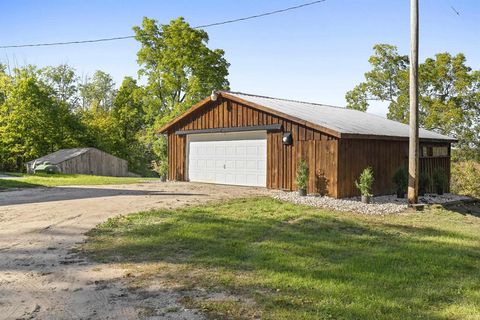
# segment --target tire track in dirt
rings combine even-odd
[[[105,186],[82,186],[0,192],[0,319],[147,319],[180,319],[195,320],[204,319],[200,313],[183,308],[178,302],[180,295],[169,287],[147,288],[143,291],[129,290],[121,266],[100,264],[81,260],[71,249],[85,240],[85,232],[112,216],[159,208],[174,208],[187,205],[255,195],[268,194],[265,189],[186,183],[149,183],[137,185]],[[164,310],[173,310],[165,316]]]

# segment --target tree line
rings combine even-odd
[[[181,17],[165,25],[160,25],[154,19],[144,18],[142,25],[133,28],[141,47],[137,55],[139,67],[138,78],[144,80],[145,84],[140,86],[136,78],[125,77],[117,90],[111,75],[99,70],[90,77],[82,79],[72,67],[65,64],[40,68],[30,65],[11,69],[6,65],[0,64],[0,171],[20,171],[28,161],[63,148],[95,147],[129,161],[129,171],[145,175],[154,170],[163,174],[166,168],[166,142],[164,137],[156,135],[158,128],[215,90],[228,89],[228,65],[223,50],[207,48],[208,36],[205,31],[193,29]]]

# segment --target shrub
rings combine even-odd
[[[434,171],[433,176],[433,183],[436,190],[439,194],[443,193],[444,190],[446,185],[447,185],[448,179],[446,172],[442,168],[438,168]]]
[[[297,168],[296,177],[296,181],[298,189],[305,190],[306,190],[308,181],[309,171],[308,166],[305,160],[302,159],[298,164]]]
[[[364,169],[359,178],[359,180],[356,180],[355,183],[356,186],[359,190],[362,196],[372,196],[372,195],[371,191],[374,180],[374,176],[372,167],[368,167]]]
[[[403,167],[399,167],[394,174],[393,178],[393,182],[395,183],[397,192],[400,192],[405,193],[408,185],[408,178],[406,169]]]
[[[157,172],[160,177],[164,177],[166,178],[168,174],[168,162],[165,158],[165,160],[156,161],[152,161],[152,170],[156,172]]]
[[[480,163],[473,161],[466,161],[464,162],[452,163],[451,188],[453,193],[465,195],[480,198]]]
[[[425,172],[421,172],[419,178],[419,195],[424,195],[431,184],[430,176]]]

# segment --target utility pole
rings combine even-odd
[[[419,158],[419,140],[418,117],[418,64],[419,22],[419,11],[418,0],[411,0],[410,17],[411,15],[411,28],[410,51],[409,97],[410,103],[410,122],[409,145],[409,166],[408,170],[409,174],[408,189],[408,200],[409,206],[418,202]]]

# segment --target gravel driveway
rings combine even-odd
[[[267,194],[266,189],[175,182],[171,183],[149,183],[133,185],[103,186],[83,186],[48,188],[0,192],[0,319],[156,319],[203,319],[202,315],[194,310],[186,310],[178,304],[179,293],[162,287],[153,294],[128,290],[124,285],[124,270],[119,267],[83,261],[71,250],[85,239],[84,233],[110,217],[157,208],[170,208],[238,197]],[[149,317],[143,312],[148,305],[167,310],[162,317]]]

